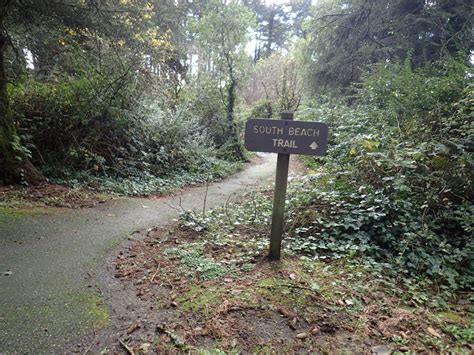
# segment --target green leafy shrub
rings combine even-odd
[[[216,79],[210,75],[205,73],[200,73],[198,77],[191,81],[182,94],[182,102],[190,106],[194,115],[199,118],[199,122],[207,131],[212,142],[218,147],[224,145],[226,141],[226,135],[227,129],[225,117],[225,107],[223,103],[221,94],[216,83]]]
[[[269,100],[260,100],[254,104],[251,113],[251,118],[272,118],[274,111],[274,109],[271,101]]]
[[[113,95],[107,89],[110,83],[97,76],[84,74],[83,78],[67,78],[59,81],[43,82],[30,80],[9,87],[15,119],[18,123],[26,147],[32,152],[33,161],[50,179],[71,184],[87,184],[96,188],[130,194],[147,194],[175,188],[191,182],[201,182],[221,177],[237,168],[238,164],[228,162],[219,158],[207,131],[202,125],[200,119],[186,103],[172,109],[159,107],[144,97],[138,102],[134,93],[136,83],[128,83]],[[126,94],[128,86],[130,95]]]
[[[320,174],[301,185],[295,192],[291,227],[294,232],[291,248],[299,252],[306,252],[324,257],[364,256],[387,262],[396,275],[426,275],[435,285],[445,285],[451,289],[472,287],[474,280],[472,258],[474,247],[472,236],[474,225],[473,188],[473,165],[474,131],[472,116],[473,89],[467,66],[458,60],[450,59],[430,68],[413,71],[408,65],[392,64],[375,65],[359,87],[355,105],[330,104],[307,108],[299,114],[303,117],[315,117],[330,124],[331,137],[327,156],[320,158],[306,158],[306,162]]]

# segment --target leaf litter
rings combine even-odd
[[[49,183],[45,183],[34,186],[8,186],[0,185],[0,207],[17,208],[49,207],[68,208],[82,208],[93,207],[111,198],[110,196],[86,189],[82,188],[73,188],[61,185]]]
[[[266,240],[263,226],[233,225],[231,233],[207,227],[190,228],[183,224],[167,230],[157,229],[149,231],[145,239],[132,241],[131,245],[117,256],[115,277],[135,290],[136,297],[147,304],[149,311],[159,315],[152,321],[144,314],[138,314],[135,322],[124,325],[119,338],[135,353],[191,352],[206,353],[211,351],[269,353],[317,352],[384,353],[392,351],[441,352],[445,351],[472,352],[472,343],[459,341],[452,333],[442,330],[445,323],[437,315],[436,311],[420,306],[413,308],[398,298],[386,285],[383,280],[341,260],[331,262],[309,261],[296,255],[288,255],[280,262],[270,262],[266,256]],[[459,315],[457,326],[470,328],[470,314],[465,305],[452,311]]]

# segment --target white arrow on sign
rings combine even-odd
[[[316,142],[312,142],[312,144],[310,146],[311,149],[314,150],[318,148],[318,144]]]

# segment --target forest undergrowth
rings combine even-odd
[[[327,156],[303,158],[309,170],[305,175],[291,179],[287,199],[286,226],[282,262],[270,262],[267,258],[272,202],[272,191],[261,191],[244,196],[240,203],[225,206],[209,213],[183,212],[178,226],[165,233],[153,232],[117,259],[117,277],[133,284],[140,298],[167,312],[164,323],[152,332],[148,324],[135,334],[123,334],[123,339],[132,347],[148,346],[159,351],[248,351],[265,353],[303,351],[330,352],[391,351],[405,353],[424,351],[470,353],[474,343],[472,242],[473,220],[472,193],[472,85],[465,66],[453,59],[427,69],[412,70],[408,63],[375,65],[356,90],[352,105],[330,100],[311,102],[298,111],[298,118],[329,123],[331,135]]]

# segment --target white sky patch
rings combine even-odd
[[[289,4],[300,2],[297,0],[265,0],[264,3],[268,5],[291,5]],[[312,0],[312,5],[315,5],[318,1],[319,0]]]
[[[34,69],[34,61],[32,52],[28,49],[24,48],[23,51],[25,57],[26,63],[26,67],[29,69]]]
[[[252,30],[249,30],[250,34],[249,39],[245,46],[245,51],[248,55],[253,57],[254,55],[255,50],[256,42],[255,38],[256,32]]]
[[[265,4],[270,5],[280,5],[287,4],[291,3],[291,1],[285,0],[264,0]]]

